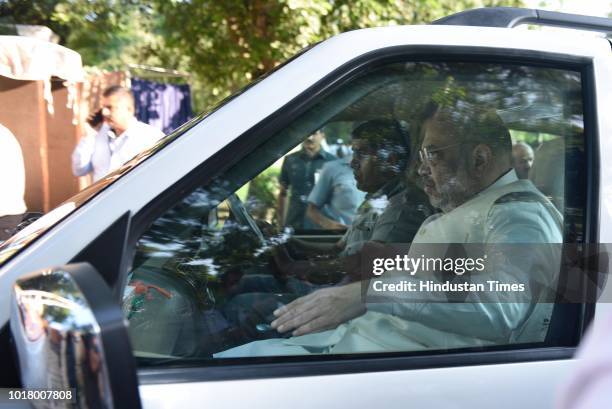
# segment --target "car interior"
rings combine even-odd
[[[280,225],[274,206],[278,192],[278,170],[285,156],[296,151],[307,136],[320,129],[335,129],[335,136],[350,144],[350,129],[368,119],[389,118],[406,123],[411,131],[414,152],[419,144],[418,113],[429,100],[442,101],[460,96],[493,106],[509,129],[514,141],[524,141],[536,148],[534,164],[529,176],[538,189],[547,196],[564,216],[564,243],[584,243],[586,217],[585,150],[580,74],[560,69],[480,62],[427,62],[396,62],[376,66],[346,81],[300,115],[298,119],[263,141],[256,149],[210,183],[190,192],[156,219],[138,242],[123,300],[123,308],[130,325],[130,334],[137,357],[143,365],[158,365],[195,360],[211,360],[213,354],[236,345],[237,334],[246,331],[231,324],[223,308],[234,295],[233,290],[243,277],[252,274],[265,274],[281,281],[285,279],[275,263],[275,254],[281,249],[297,260],[306,257],[289,244],[296,238],[313,243],[334,243],[342,237],[343,231],[287,229]],[[581,319],[582,306],[566,306],[555,308],[547,340],[538,340],[543,345],[567,345],[576,341],[576,335],[563,330],[561,323]],[[254,339],[278,338],[284,336],[269,328],[268,322],[252,322],[248,331]],[[279,306],[292,300],[286,294],[278,293]]]

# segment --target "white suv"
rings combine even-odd
[[[612,57],[607,39],[567,33],[511,29],[524,22],[605,31],[612,30],[611,20],[531,10],[496,8],[466,11],[430,25],[375,28],[343,33],[308,49],[208,113],[189,122],[109,176],[74,197],[0,245],[0,294],[0,348],[3,364],[1,387],[71,391],[71,395],[38,396],[37,405],[68,405],[69,401],[84,407],[194,408],[199,407],[393,407],[552,408],[556,389],[572,368],[572,355],[587,325],[608,308],[604,284],[609,265],[601,246],[612,241],[611,168],[604,157],[612,148],[605,135],[612,134]],[[316,264],[292,243],[300,242],[310,249],[344,240],[340,231],[305,226],[283,229],[275,212],[277,181],[315,165],[309,163],[290,169],[282,164],[309,135],[322,128],[329,137],[347,142],[354,127],[378,119],[393,121],[410,130],[409,151],[421,150],[423,161],[435,160],[431,146],[423,158],[419,113],[431,102],[466,101],[491,107],[514,141],[537,147],[529,178],[561,216],[562,243],[555,246],[563,260],[550,260],[557,286],[576,290],[567,298],[520,301],[530,312],[536,304],[549,304],[551,311],[540,324],[541,336],[526,337],[505,335],[505,315],[477,315],[470,320],[460,313],[405,320],[404,336],[411,338],[424,327],[435,328],[437,336],[388,347],[319,349],[309,342],[298,350],[274,349],[275,345],[296,345],[295,338],[279,333],[269,326],[276,308],[318,288],[334,288],[346,282],[342,271],[298,278],[307,289],[288,288],[289,279],[278,268],[278,252],[288,252],[292,259]],[[394,335],[387,325],[374,330],[382,346]],[[252,276],[266,276],[257,287],[243,289],[240,281]],[[252,321],[259,300],[278,302]],[[499,302],[501,310],[520,309],[514,301]],[[236,297],[262,293],[234,308]],[[443,305],[471,306],[451,297]],[[402,198],[407,207],[417,195]],[[264,344],[266,352],[248,352]],[[354,227],[368,231],[374,223]],[[576,296],[577,289],[596,292]],[[379,149],[364,155],[384,155]]]

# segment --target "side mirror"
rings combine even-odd
[[[127,332],[127,323],[120,308],[115,302],[110,289],[95,269],[87,263],[77,263],[34,273],[17,280],[12,289],[10,328],[18,354],[22,386],[29,389],[40,389],[62,391],[71,390],[72,400],[46,400],[32,401],[37,408],[126,408],[141,408],[135,364]]]

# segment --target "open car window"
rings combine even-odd
[[[339,354],[396,353],[557,345],[575,337],[575,311],[555,308],[559,293],[563,243],[579,246],[586,240],[586,167],[581,72],[570,70],[514,64],[463,62],[399,62],[372,68],[345,82],[230,168],[191,192],[160,216],[139,239],[123,300],[135,352],[142,365],[176,364],[270,357],[281,360],[287,356],[334,356]],[[565,317],[570,324],[558,334],[553,323]]]

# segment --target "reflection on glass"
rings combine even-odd
[[[450,307],[444,305],[427,324],[411,317],[406,308],[391,307],[374,315],[362,301],[361,282],[364,272],[371,276],[371,266],[364,264],[363,250],[383,244],[401,244],[408,255],[412,244],[427,238],[437,243],[464,243],[468,236],[451,235],[455,228],[488,223],[486,205],[460,213],[454,210],[486,190],[456,170],[481,158],[472,154],[479,145],[494,146],[495,135],[481,141],[463,140],[465,134],[482,136],[482,130],[474,126],[472,107],[486,107],[490,118],[503,130],[507,145],[522,143],[533,151],[532,167],[527,172],[529,194],[495,198],[526,210],[535,201],[550,209],[548,243],[560,241],[581,244],[584,240],[586,182],[581,80],[580,72],[522,65],[461,62],[406,62],[386,65],[363,73],[330,93],[223,173],[191,192],[160,216],[139,239],[124,301],[136,354],[148,364],[257,355],[254,351],[264,345],[267,356],[294,354],[376,352],[452,349],[458,347],[484,347],[522,342],[523,338],[506,335],[489,338],[462,333],[456,327],[471,328],[461,314],[452,315]],[[288,208],[282,206],[282,194],[291,195],[291,183],[312,183],[308,194],[302,193],[297,197],[304,205],[319,205],[329,227],[315,230],[303,225],[286,225]],[[303,338],[292,337],[292,331],[279,332],[272,324],[280,307],[290,308],[307,304],[326,324]],[[353,148],[350,159],[315,168],[311,160],[293,160],[306,150],[307,138],[326,133],[328,142],[339,139]],[[340,192],[351,184],[363,192],[352,222],[334,221],[325,192]],[[446,120],[457,126],[428,129],[426,110],[431,106],[446,107]],[[329,182],[330,189],[321,189],[321,203],[310,195],[331,164],[337,168]],[[498,176],[501,183],[514,184],[514,172],[510,163]],[[375,317],[369,325],[354,331],[350,321]],[[429,339],[412,337],[423,326],[428,326]],[[490,327],[502,334],[506,326],[501,318]],[[361,332],[368,342],[354,343],[350,336]],[[499,224],[486,226],[487,235],[499,232]],[[545,342],[545,329],[529,342]],[[524,235],[522,230],[516,237],[523,242],[539,234]],[[472,241],[490,245],[485,233]],[[365,143],[357,136],[360,127],[367,129]],[[547,319],[551,320],[552,305],[547,298]],[[436,226],[444,226],[438,236],[431,233]],[[504,317],[504,311],[495,311],[489,317]],[[322,338],[333,341],[319,349]],[[241,347],[238,356],[226,352]],[[402,143],[388,141],[394,134]],[[524,277],[525,271],[512,275]],[[157,354],[166,360],[152,358]]]

